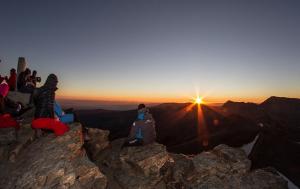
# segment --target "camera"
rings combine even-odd
[[[39,82],[41,82],[41,77],[36,77],[36,81]]]

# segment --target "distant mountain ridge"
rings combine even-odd
[[[255,144],[253,149],[249,156],[252,161],[254,168],[260,168],[270,166],[272,166],[284,174],[297,185],[300,186],[300,108],[300,99],[294,98],[278,97],[272,96],[260,104],[236,102],[229,101],[224,104],[222,108],[227,115],[239,115],[252,120],[263,125],[257,141]]]

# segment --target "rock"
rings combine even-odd
[[[223,179],[226,175],[231,174],[241,174],[245,173],[250,170],[251,163],[250,160],[248,160],[246,155],[244,151],[237,149],[231,148],[225,145],[220,145],[216,147],[211,151],[207,152],[204,152],[198,155],[193,158],[193,164],[195,168],[197,173],[197,177],[201,177],[201,178],[210,176],[215,175]]]
[[[14,162],[18,154],[29,144],[34,140],[34,133],[30,126],[31,125],[23,125],[19,128],[21,129],[15,130],[14,128],[10,128],[0,129],[0,133],[2,133],[1,140],[3,140],[2,144],[0,146],[0,161],[5,161],[10,160],[8,161]]]
[[[241,149],[235,148],[230,147],[226,145],[219,145],[213,149],[212,152],[220,157],[224,159],[230,164],[231,168],[231,172],[235,173],[239,173],[239,174],[248,172],[249,171],[251,166],[251,162],[247,157],[246,153]]]
[[[25,125],[22,125],[18,132],[18,134],[17,141],[13,144],[11,146],[9,154],[9,159],[11,162],[15,162],[17,155],[25,148],[31,143],[33,142],[34,138],[34,132],[29,124]]]
[[[150,189],[155,188],[166,188],[166,185],[161,174],[161,170],[165,163],[169,160],[169,156],[166,150],[165,146],[155,143],[144,146],[134,147],[129,147],[121,148],[125,141],[125,139],[119,139],[110,143],[112,144],[96,156],[96,161],[99,166],[108,177],[108,188],[142,188]]]
[[[95,159],[95,156],[104,149],[108,147],[109,146],[109,142],[108,138],[109,134],[109,131],[99,129],[95,128],[88,128],[88,136],[89,140],[87,141],[87,145],[86,145],[88,149],[86,149],[90,152],[92,152],[92,154],[91,158],[94,159]]]
[[[70,131],[64,135],[59,137],[55,137],[54,134],[50,134],[44,137],[39,138],[32,143],[24,150],[21,153],[17,158],[15,164],[9,164],[7,168],[7,174],[0,177],[0,188],[59,188],[106,188],[107,180],[105,176],[100,172],[98,167],[89,160],[82,149],[82,143],[80,138],[81,132],[81,126],[78,124],[74,124],[70,125]]]
[[[164,176],[164,180],[167,184],[167,188],[184,188],[189,172],[190,174],[193,170],[193,165],[192,158],[188,156],[181,154],[171,154],[173,153],[169,154],[170,158],[169,160],[164,166],[161,171]]]
[[[231,189],[238,189],[243,188],[247,189],[254,188],[270,188],[285,189],[287,188],[287,184],[285,180],[279,176],[271,172],[267,172],[263,170],[257,170],[250,172],[251,163],[248,159],[244,152],[240,149],[232,148],[225,145],[219,145],[212,150],[208,152],[204,152],[198,155],[193,158],[193,162],[194,170],[191,170],[187,178],[188,182],[184,183],[186,188],[195,188],[200,189],[209,188],[220,189],[218,188]]]
[[[111,145],[96,156],[97,163],[108,179],[108,188],[112,188],[116,189],[123,188],[136,188],[141,189],[168,188],[172,189],[176,188],[187,189],[237,189],[264,188],[287,189],[287,185],[286,181],[275,173],[275,171],[258,170],[252,171],[250,169],[251,163],[243,150],[236,148],[232,148],[225,145],[220,145],[209,151],[193,156],[189,156],[181,154],[170,154],[166,151],[165,146],[155,143],[150,145],[134,147],[129,147],[121,148],[124,142],[124,138],[111,142]]]
[[[120,155],[120,158],[122,162],[134,167],[135,169],[140,171],[146,176],[154,175],[158,175],[160,170],[164,164],[165,164],[169,157],[165,146],[155,143],[153,144],[136,147],[127,147],[123,149]]]
[[[280,189],[287,188],[287,181],[286,181],[281,177],[278,175],[271,172],[259,169],[249,173],[241,177],[240,181],[239,186],[244,189],[259,189],[263,188],[268,189]]]
[[[122,149],[120,153],[120,157],[121,165],[120,170],[116,172],[114,176],[116,180],[122,188],[159,188],[157,187],[163,188],[165,185],[162,179],[162,175],[160,174],[160,170],[164,165],[168,161],[169,157],[165,146],[155,143],[144,146],[134,147],[127,147]]]
[[[0,144],[5,145],[10,144],[16,142],[17,138],[17,134],[16,132],[17,132],[15,128],[1,128],[0,131]]]
[[[0,145],[0,162],[3,162],[1,161],[5,162],[8,158],[9,150],[9,146],[7,145]]]
[[[21,102],[25,107],[29,104],[30,98],[30,94],[26,93],[23,93],[14,91],[10,91],[7,96],[9,99],[15,102]]]

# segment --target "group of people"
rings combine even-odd
[[[17,87],[18,91],[22,92],[23,93],[33,93],[34,89],[36,88],[37,82],[41,82],[41,78],[39,77],[37,77],[37,72],[35,69],[31,74],[31,71],[28,67],[27,69],[19,74],[17,82]]]
[[[16,90],[17,74],[15,69],[13,67],[10,71],[10,75],[8,78],[7,76],[3,77],[0,75],[0,85],[3,81],[7,82],[10,91],[14,91]]]
[[[32,104],[25,108],[23,104],[19,102],[15,102],[8,98],[8,94],[11,89],[9,83],[7,79],[3,79],[0,84],[0,128],[4,128],[11,127],[19,128],[19,122],[22,121],[21,117],[23,113],[30,109],[34,107],[35,109],[34,115],[34,119],[32,122],[32,128],[36,130],[38,135],[39,131],[46,130],[53,130],[58,136],[63,134],[68,131],[68,127],[66,124],[74,121],[74,115],[65,113],[60,106],[55,100],[55,92],[57,89],[57,85],[58,81],[56,75],[50,74],[47,79],[45,83],[42,87],[38,88],[34,87],[31,94],[29,102]],[[19,77],[17,81],[22,81],[23,76],[26,76],[26,81],[34,81],[34,77],[37,75],[29,76],[33,79],[28,79],[27,71],[26,70],[22,76],[20,73],[21,79]]]
[[[22,92],[28,92],[32,94],[30,102],[34,104],[35,110],[34,115],[34,119],[31,124],[32,128],[36,131],[36,136],[39,137],[46,131],[52,130],[57,136],[62,135],[70,129],[66,124],[75,121],[75,115],[71,110],[70,112],[64,111],[55,99],[55,92],[57,91],[58,77],[54,74],[50,74],[47,78],[43,86],[36,88],[36,82],[38,82],[35,70],[32,74],[28,68],[17,77],[15,69],[11,69],[11,76],[7,79],[2,79],[0,86],[0,127],[20,127],[15,117],[19,116],[25,111],[22,104],[18,102],[10,102],[7,96],[9,90],[14,90],[16,78],[17,80],[17,88]],[[132,125],[128,139],[123,146],[135,146],[148,144],[154,142],[156,138],[155,122],[147,107],[143,103],[138,106],[137,118]],[[14,105],[13,106],[14,111],[7,111],[9,102]],[[84,128],[82,132],[86,131]]]
[[[37,82],[41,82],[41,78],[39,77],[37,77],[37,72],[35,69],[31,74],[31,70],[28,68],[17,76],[17,74],[16,69],[12,68],[10,71],[10,76],[8,77],[9,76],[2,77],[0,74],[0,84],[4,81],[8,84],[10,92],[11,91],[15,91],[17,88],[19,92],[28,93],[32,93],[36,87],[37,86]]]

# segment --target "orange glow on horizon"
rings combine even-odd
[[[150,93],[152,94],[146,93],[129,93],[113,92],[101,93],[94,91],[90,91],[88,94],[80,91],[76,92],[72,91],[68,91],[58,90],[57,98],[61,99],[80,100],[102,101],[129,102],[134,102],[157,103],[185,103],[189,102],[197,104],[195,101],[209,105],[212,104],[220,104],[224,103],[229,100],[240,102],[247,102],[260,103],[267,99],[269,96],[261,97],[251,97],[253,98],[234,96],[218,96],[211,94],[208,96],[200,96],[197,94],[195,99],[189,95],[177,94],[170,94]]]
[[[115,96],[117,95],[111,96],[97,96],[77,95],[66,95],[58,94],[57,97],[59,99],[81,100],[85,100],[104,101],[115,101],[134,102],[138,102],[159,103],[185,103],[190,102],[195,103],[194,99],[192,100],[188,100],[188,98],[178,97],[148,97],[142,96],[144,97],[128,96]],[[267,99],[269,97],[249,98],[228,97],[220,97],[216,98],[210,97],[212,98],[205,98],[205,103],[202,97],[202,104],[204,103],[208,105],[217,103],[218,104],[224,103],[229,100],[235,101],[238,102],[247,102],[260,103]]]

